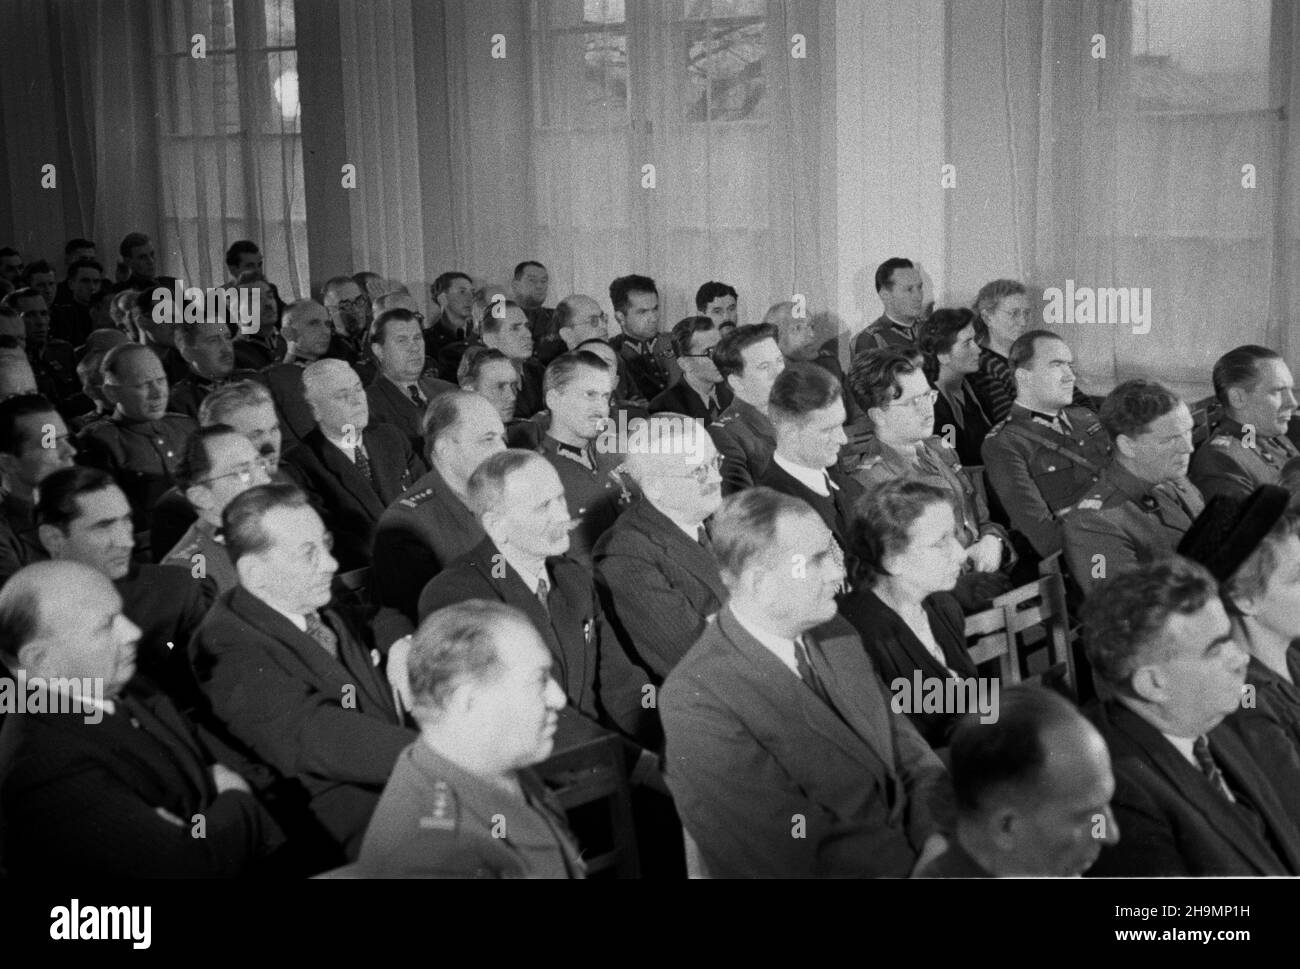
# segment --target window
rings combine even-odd
[[[688,0],[685,7],[684,38],[685,67],[684,118],[688,121],[740,121],[762,118],[764,98],[763,58],[765,52],[766,0]]]

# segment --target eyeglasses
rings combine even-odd
[[[693,478],[701,485],[707,484],[710,478],[711,471],[720,473],[723,462],[723,456],[715,454],[712,458],[707,461],[692,467],[685,473],[674,473],[665,475],[666,477],[681,478]]]
[[[302,546],[299,550],[296,557],[302,560],[309,569],[315,569],[319,567],[322,558],[330,553],[334,546],[334,538],[332,533],[326,531],[320,544],[312,543]]]
[[[339,308],[353,310],[365,308],[371,304],[368,296],[362,295],[349,300],[341,300],[336,304]]]
[[[255,472],[260,469],[269,476],[271,470],[269,459],[260,458],[239,468],[221,475],[210,476],[199,481],[210,486],[215,482],[233,476],[237,476],[241,484],[247,485],[252,483]]]
[[[920,408],[922,401],[927,402],[932,405],[937,401],[939,395],[938,391],[933,389],[917,395],[905,401],[894,401],[886,405],[887,408],[898,407],[908,407],[913,409]]]
[[[690,353],[680,355],[684,358],[705,358],[712,359],[715,351],[716,347],[711,347],[700,353]]]

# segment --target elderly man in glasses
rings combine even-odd
[[[712,358],[714,349],[723,336],[714,317],[699,315],[686,318],[675,324],[671,332],[671,344],[682,375],[671,385],[650,402],[649,412],[682,414],[709,422],[716,421],[731,402],[732,396]]]
[[[177,472],[177,479],[198,518],[176,545],[164,558],[161,564],[182,566],[195,574],[212,578],[219,592],[224,593],[238,584],[238,578],[220,534],[222,513],[229,502],[251,487],[269,483],[271,469],[249,440],[229,425],[215,424],[201,429],[192,436]]]

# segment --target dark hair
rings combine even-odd
[[[847,538],[847,550],[851,559],[855,560],[854,586],[872,586],[888,573],[884,566],[885,559],[906,550],[911,526],[934,504],[949,504],[949,497],[934,485],[908,477],[891,479],[865,492],[855,504]]]
[[[1066,728],[1083,721],[1081,715],[1061,696],[1038,686],[1018,683],[1001,691],[997,718],[989,723],[981,723],[979,714],[969,714],[961,719],[952,734],[949,751],[951,783],[959,813],[969,816],[978,814],[989,806],[988,799],[998,791],[1010,787],[1029,793],[1035,789],[1048,758],[1043,736],[1054,730]]]
[[[878,294],[885,287],[893,288],[893,273],[899,269],[915,269],[914,263],[910,260],[900,257],[891,257],[880,264],[875,273],[875,287]]]
[[[608,374],[610,369],[604,360],[595,354],[585,351],[572,351],[558,356],[547,365],[543,379],[543,387],[544,397],[552,391],[563,391],[573,378],[580,367],[585,366]]]
[[[691,353],[690,343],[696,333],[712,331],[716,329],[717,323],[713,318],[705,315],[688,316],[681,320],[673,326],[670,340],[675,358],[679,359]]]
[[[803,421],[810,413],[828,407],[842,398],[842,388],[836,377],[820,365],[809,363],[789,363],[774,382],[769,400],[769,415],[773,423],[794,423]]]
[[[322,306],[326,296],[333,291],[341,288],[347,285],[358,285],[352,277],[347,275],[338,275],[328,279],[321,287]],[[358,286],[363,296],[369,296],[363,287]]]
[[[1088,597],[1082,611],[1086,650],[1100,694],[1134,696],[1130,681],[1133,674],[1144,662],[1163,658],[1150,655],[1172,616],[1195,614],[1218,595],[1218,586],[1210,572],[1199,564],[1175,555],[1122,570],[1099,583]]]
[[[480,327],[484,333],[496,334],[501,331],[506,319],[506,313],[510,308],[524,312],[522,307],[515,301],[507,299],[492,304],[494,308],[484,312]],[[495,306],[501,306],[500,316],[495,311]]]
[[[900,383],[902,377],[916,372],[919,368],[907,354],[894,348],[877,348],[858,355],[852,363],[846,382],[855,399],[864,412],[874,407],[882,408],[900,397],[902,391]]]
[[[66,242],[63,251],[65,257],[78,250],[89,248],[93,249],[97,247],[94,241],[86,238],[73,238]]]
[[[1259,379],[1258,364],[1264,360],[1283,359],[1279,353],[1260,345],[1243,345],[1229,351],[1219,358],[1214,365],[1212,373],[1213,386],[1216,397],[1223,406],[1229,406],[1228,391],[1233,388],[1247,386],[1251,389]]]
[[[475,345],[468,347],[462,357],[457,370],[457,382],[462,388],[468,384],[476,386],[485,366],[495,361],[509,362],[509,358],[498,349]]]
[[[134,343],[124,343],[113,347],[108,350],[101,365],[101,372],[107,377],[119,378],[122,361],[131,354],[140,352],[149,353],[157,360],[157,356],[152,349],[142,344]]]
[[[173,476],[182,489],[186,489],[196,484],[212,471],[212,458],[207,443],[216,438],[229,435],[243,438],[231,425],[216,423],[201,427],[190,435],[187,440],[184,452]]]
[[[975,320],[975,313],[967,308],[943,308],[935,311],[917,326],[917,344],[926,358],[926,376],[932,382],[937,380],[940,367],[938,356],[951,353],[959,333],[969,326],[973,327]]]
[[[717,560],[724,583],[730,589],[754,560],[767,554],[772,547],[780,519],[784,516],[816,516],[816,512],[806,502],[764,486],[755,486],[735,493],[725,499],[713,518],[712,550]]]
[[[27,299],[38,298],[44,301],[44,297],[39,291],[32,287],[28,286],[23,286],[4,297],[3,304],[16,312],[19,316],[23,312],[18,305],[20,301]]]
[[[22,435],[19,423],[21,419],[37,415],[57,413],[57,408],[45,396],[35,393],[13,395],[0,400],[0,452],[18,457],[29,443]]]
[[[0,249],[0,259],[12,256],[21,256],[21,252],[12,247],[7,246]]]
[[[463,272],[457,271],[450,271],[440,274],[435,280],[432,287],[432,294],[435,299],[449,290],[453,281],[457,279],[464,279],[472,285],[473,281],[469,275]]]
[[[418,709],[441,712],[452,692],[466,680],[482,682],[500,666],[499,642],[507,623],[530,628],[532,622],[521,610],[505,603],[482,599],[471,599],[436,610],[424,619],[412,638],[407,664],[412,697]]]
[[[223,538],[233,564],[245,555],[266,552],[272,541],[263,526],[263,519],[269,512],[281,508],[310,507],[306,496],[297,486],[290,484],[271,483],[252,487],[235,498],[225,508],[222,515]]]
[[[654,280],[645,276],[632,274],[616,278],[610,283],[609,290],[610,300],[615,312],[625,312],[629,303],[630,294],[635,292],[659,294]]]
[[[260,250],[256,243],[250,240],[238,240],[230,245],[225,254],[225,263],[228,269],[233,270],[239,265],[241,258],[244,254],[260,254]]]
[[[31,280],[34,275],[41,274],[55,274],[55,269],[46,259],[39,259],[26,265],[20,277],[25,286],[32,286]]]
[[[75,260],[69,265],[67,273],[67,279],[73,279],[80,270],[90,268],[103,275],[103,268],[100,262],[93,258],[83,257]]]
[[[68,525],[80,514],[76,501],[78,497],[117,487],[117,483],[109,473],[97,468],[82,466],[56,470],[43,479],[38,490],[38,499],[35,509],[35,520],[38,525],[53,525],[66,533]]]
[[[1176,409],[1182,401],[1178,396],[1158,382],[1137,378],[1123,382],[1112,390],[1103,401],[1099,415],[1102,424],[1112,441],[1122,434],[1131,438],[1146,431],[1153,422]]]
[[[140,232],[132,232],[124,236],[119,246],[119,254],[122,260],[129,260],[133,250],[143,245],[149,244],[151,240],[147,234]]]
[[[516,281],[520,280],[527,269],[531,267],[535,267],[546,271],[546,267],[539,262],[531,260],[526,260],[516,265],[513,275],[513,280]]]
[[[1058,334],[1046,329],[1034,329],[1025,332],[1015,339],[1009,348],[1007,358],[1009,368],[1014,376],[1015,371],[1019,369],[1028,369],[1032,366],[1037,350],[1037,343],[1041,340],[1051,339],[1065,342]]]
[[[695,304],[698,311],[703,313],[711,301],[725,296],[729,296],[738,300],[738,295],[736,290],[728,284],[716,281],[709,281],[700,286],[695,296]]]
[[[368,339],[371,345],[382,345],[387,335],[387,328],[390,323],[414,322],[419,330],[419,320],[416,313],[402,308],[395,308],[384,311],[375,318],[371,326]]]
[[[714,349],[713,360],[724,380],[732,374],[744,376],[744,366],[743,351],[767,339],[778,341],[778,329],[770,324],[747,324],[739,326],[724,335]]]
[[[458,425],[464,405],[470,401],[481,398],[473,392],[462,390],[444,392],[431,399],[421,420],[421,431],[428,453],[432,454],[435,445],[441,437]]]

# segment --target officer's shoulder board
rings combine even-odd
[[[419,824],[421,830],[452,832],[458,829],[459,823],[458,799],[456,793],[444,779],[435,780],[429,811],[420,817]]]
[[[1209,440],[1209,445],[1218,447],[1231,448],[1236,440],[1232,435],[1217,435]]]
[[[411,495],[401,500],[399,504],[404,507],[413,509],[427,501],[434,495],[436,489],[428,488],[420,492]]]
[[[1090,496],[1080,501],[1076,508],[1079,510],[1099,510],[1103,508],[1104,504],[1103,498],[1098,495]]]
[[[985,440],[991,439],[997,436],[1009,423],[1010,419],[1009,418],[1005,418],[990,429],[985,436]]]

